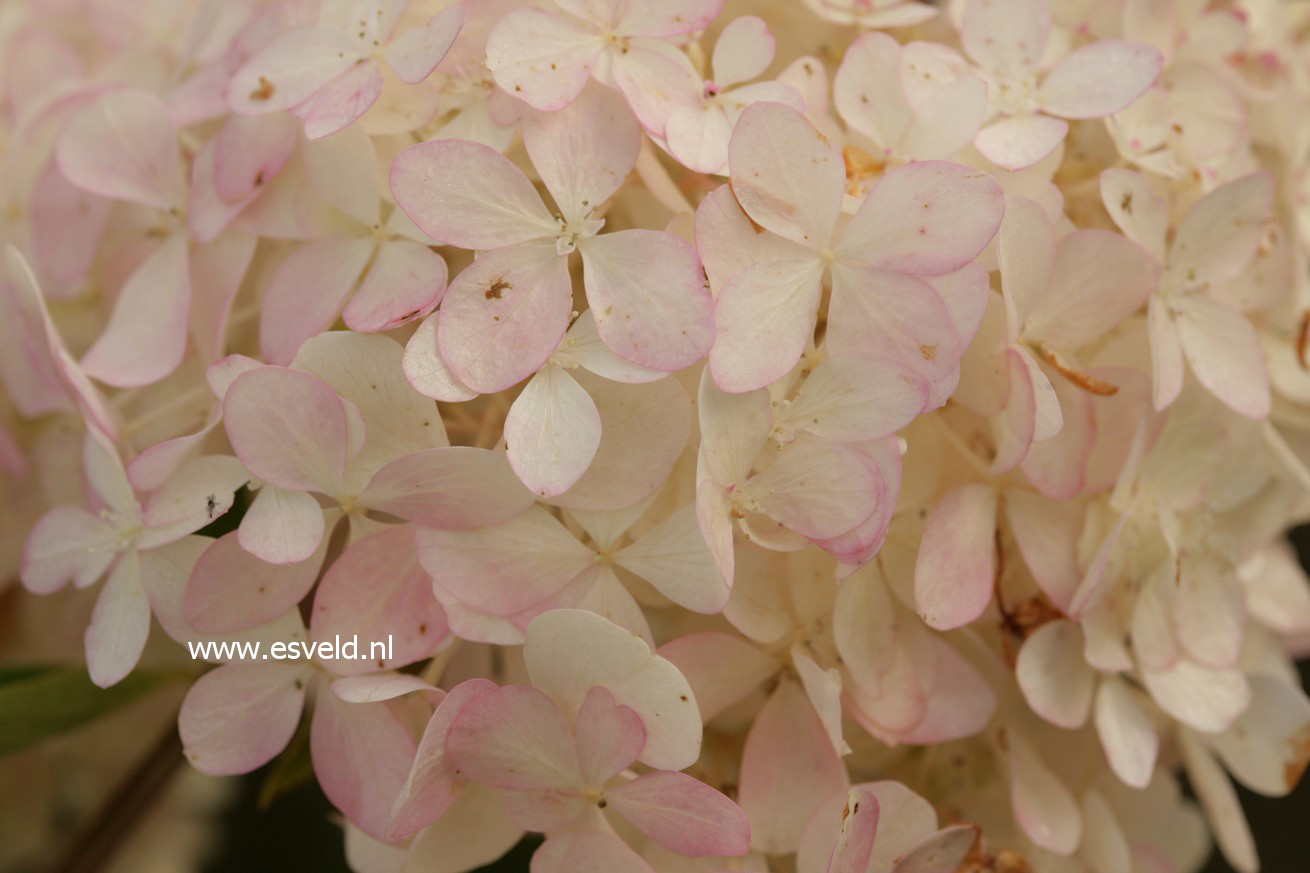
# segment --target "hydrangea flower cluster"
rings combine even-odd
[[[532,873],[948,873],[993,870],[1183,873],[1199,869],[1214,842],[1242,873],[1260,866],[1231,779],[1268,796],[1290,792],[1310,759],[1310,707],[1291,660],[1310,650],[1310,585],[1281,537],[1310,513],[1310,7],[1273,0],[729,0],[41,0],[0,9],[0,234],[7,256],[0,296],[0,568],[35,594],[99,586],[84,644],[91,679],[108,687],[133,672],[151,632],[183,642],[392,640],[386,659],[222,662],[194,681],[178,718],[187,757],[204,774],[244,774],[276,758],[306,717],[317,781],[344,818],[349,860],[360,873],[470,870],[539,832]],[[244,515],[221,537],[198,535],[236,505]]]

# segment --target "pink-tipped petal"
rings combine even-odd
[[[1036,94],[1043,109],[1053,115],[1074,119],[1098,118],[1118,112],[1143,94],[1155,80],[1163,65],[1163,57],[1157,49],[1140,43],[1117,40],[1100,40],[1077,50],[1065,57],[1047,74]]]
[[[729,146],[732,188],[740,205],[757,224],[804,246],[818,250],[827,246],[840,209],[845,180],[845,166],[841,155],[801,113],[785,104],[757,103],[747,108],[738,120]]]
[[[187,759],[197,770],[210,775],[231,775],[249,772],[268,762],[284,748],[293,734],[300,719],[311,669],[304,664],[286,663],[264,664],[238,662],[222,666],[202,676],[189,690],[178,717],[178,726]]]
[[[994,583],[996,554],[995,536],[998,495],[996,489],[986,485],[966,485],[955,489],[940,498],[929,515],[915,570],[915,599],[919,613],[930,626],[943,630],[965,625],[976,619],[990,602]]]
[[[532,503],[532,495],[518,482],[502,454],[474,447],[454,446],[429,449],[405,455],[380,468],[370,481],[361,498],[369,507],[424,526],[460,530],[499,524],[516,516]]]
[[[412,28],[389,45],[385,53],[387,61],[401,81],[411,84],[419,83],[429,76],[449,51],[460,31],[465,19],[465,8],[461,2],[447,7],[420,26]]]
[[[503,430],[506,443],[506,456],[516,475],[534,495],[546,498],[557,496],[573,486],[590,465],[601,439],[601,420],[592,399],[565,370],[558,366],[548,365],[530,380],[511,406],[506,416]]]
[[[838,249],[838,256],[892,270],[919,275],[934,275],[954,272],[973,260],[998,232],[1004,208],[1004,193],[988,174],[946,161],[921,161],[889,171],[867,197],[848,228]]]
[[[642,366],[669,371],[683,369],[704,357],[714,340],[713,304],[693,246],[667,232],[633,229],[597,236],[580,246],[584,264],[584,284],[599,335],[615,353]]]
[[[643,775],[607,792],[607,798],[616,811],[661,845],[683,855],[695,857],[745,855],[750,849],[750,828],[745,815],[738,806],[722,794],[687,774],[669,771],[655,771]]]
[[[158,381],[175,370],[184,356],[187,343],[187,327],[191,298],[187,240],[182,234],[171,237],[146,259],[128,279],[121,290],[108,324],[104,331],[82,359],[82,368],[89,376],[118,387],[137,387]]]

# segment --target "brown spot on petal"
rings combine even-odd
[[[920,344],[919,349],[921,355],[924,360],[928,362],[935,360],[938,348],[936,344]]]
[[[1132,215],[1133,193],[1131,192],[1125,192],[1121,200],[1120,206],[1123,211]]]
[[[1048,345],[1044,342],[1038,342],[1037,350],[1042,359],[1052,366],[1067,380],[1078,388],[1098,396],[1112,396],[1118,392],[1118,386],[1091,376],[1076,369],[1060,358],[1058,354]]]
[[[1305,729],[1290,740],[1293,752],[1293,758],[1285,766],[1284,778],[1286,787],[1289,792],[1295,788],[1300,781],[1310,761],[1310,729]]]
[[[498,279],[487,288],[484,295],[487,300],[497,299],[501,299],[505,290],[512,290],[513,285],[503,279]]]
[[[258,87],[250,92],[249,99],[256,101],[265,101],[269,100],[274,96],[275,90],[274,84],[265,77],[260,75],[258,82]]]

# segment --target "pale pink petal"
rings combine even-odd
[[[1083,576],[1078,560],[1078,542],[1083,526],[1083,509],[1067,500],[1051,498],[1015,489],[1006,493],[1005,507],[1007,524],[1020,550],[1024,563],[1043,592],[1061,609],[1069,608]]]
[[[79,506],[61,505],[48,510],[32,528],[28,534],[23,548],[21,576],[24,587],[35,594],[48,594],[57,591],[70,581],[78,588],[86,587],[98,580],[116,556],[117,528]]]
[[[475,398],[478,394],[462,385],[452,374],[439,353],[437,335],[439,313],[433,313],[421,322],[406,344],[403,362],[403,367],[406,379],[415,390],[428,397],[444,402],[462,402]]]
[[[308,26],[293,29],[265,46],[236,71],[227,87],[227,104],[235,112],[245,115],[262,115],[294,107],[306,101],[322,88],[361,59],[363,45],[344,31],[329,27]]]
[[[991,472],[998,474],[1014,469],[1022,463],[1036,438],[1040,426],[1045,425],[1048,430],[1053,423],[1057,432],[1062,420],[1052,386],[1025,348],[1011,344],[1004,350],[1009,391],[1004,409],[998,414],[989,416],[995,448]],[[1043,418],[1042,413],[1054,413],[1054,422],[1049,414]]]
[[[122,554],[111,571],[98,597],[84,637],[87,667],[91,680],[99,687],[106,688],[119,682],[135,667],[144,648],[150,629],[150,604],[141,582],[139,553],[133,550]]]
[[[56,291],[84,279],[94,260],[110,206],[105,199],[71,183],[65,178],[55,161],[50,161],[33,184],[30,203],[30,226],[33,261],[38,271],[52,282]]]
[[[414,545],[414,530],[407,525],[396,525],[354,542],[338,557],[324,575],[316,591],[310,623],[311,641],[331,641],[337,637],[358,639],[361,659],[367,654],[368,660],[344,660],[333,664],[334,674],[347,675],[400,667],[429,656],[449,633],[444,613],[432,595],[431,580],[419,562]],[[386,657],[380,657],[374,646],[385,644]]]
[[[318,549],[324,538],[325,526],[323,510],[312,495],[303,491],[286,490],[266,483],[260,490],[243,518],[237,533],[241,548],[262,561],[274,564],[292,564],[305,561]]]
[[[183,203],[185,190],[178,150],[177,133],[165,104],[152,94],[139,90],[121,89],[107,92],[78,110],[66,121],[57,141],[56,156],[61,172],[74,185],[105,197],[130,201],[164,210],[179,208]]]
[[[1169,224],[1168,203],[1155,190],[1150,180],[1140,173],[1122,168],[1111,168],[1101,172],[1100,187],[1102,202],[1112,219],[1124,234],[1147,250],[1156,259],[1163,262],[1165,255],[1165,238]]]
[[[1183,217],[1169,250],[1169,273],[1182,288],[1190,288],[1231,279],[1243,271],[1255,255],[1264,226],[1272,215],[1275,186],[1272,174],[1262,171],[1249,174],[1216,189],[1200,201]]]
[[[289,364],[303,343],[329,327],[334,322],[377,246],[371,238],[317,240],[299,247],[280,263],[271,276],[262,301],[260,324],[260,348],[270,363]]]
[[[714,340],[714,306],[693,246],[672,234],[636,228],[594,237],[580,245],[584,266],[584,285],[600,338],[617,354],[642,366],[669,371],[685,368],[704,357]]]
[[[437,706],[426,726],[407,780],[396,800],[386,834],[389,839],[403,838],[436,821],[453,805],[463,789],[459,775],[446,753],[446,745],[451,726],[464,707],[476,697],[495,688],[495,684],[486,679],[474,678],[461,683],[450,690]]]
[[[1162,67],[1163,58],[1159,50],[1141,43],[1116,40],[1100,40],[1068,54],[1046,75],[1038,89],[1037,98],[1043,109],[1053,115],[1074,119],[1099,118],[1119,111],[1142,95],[1154,82]]]
[[[831,355],[844,355],[890,357],[916,370],[932,384],[932,403],[941,404],[947,395],[942,389],[958,376],[960,360],[965,349],[964,338],[956,330],[953,309],[933,286],[920,279],[897,272],[862,265],[836,264],[832,272],[834,286],[830,306],[826,340]],[[986,301],[986,283],[976,286],[976,293],[966,293],[960,296]],[[969,300],[956,298],[958,303],[967,304]]]
[[[378,246],[376,255],[357,291],[342,313],[343,320],[350,329],[361,332],[377,332],[389,330],[424,316],[439,303],[446,289],[447,269],[445,261],[428,247],[408,240],[388,240]]]
[[[547,366],[531,379],[511,406],[504,423],[507,458],[515,473],[534,494],[543,497],[554,497],[568,490],[582,476],[594,456],[601,438],[601,421],[593,401],[569,374],[559,366]]]
[[[420,558],[437,585],[473,608],[499,615],[513,615],[552,595],[593,564],[593,552],[584,546],[556,520],[541,508],[533,507],[510,521],[494,527],[463,531],[419,529],[417,540]]]
[[[1161,269],[1158,262],[1142,247],[1119,235],[1098,229],[1078,229],[1062,237],[1058,242],[1048,288],[1025,313],[1025,336],[1048,341],[1058,349],[1073,350],[1097,340],[1139,310],[1159,282]]]
[[[360,126],[348,128],[331,137],[303,142],[301,149],[301,164],[311,183],[310,189],[319,194],[336,209],[368,228],[373,228],[380,223],[380,194],[381,178],[378,168],[378,157],[372,138]],[[326,219],[334,235],[342,234],[339,223],[333,216]],[[306,212],[313,207],[305,205],[298,208]],[[323,234],[306,231],[311,238]],[[318,206],[318,212],[327,211]]]
[[[983,128],[974,139],[974,145],[988,160],[1008,170],[1018,170],[1031,166],[1051,154],[1062,142],[1068,130],[1068,122],[1038,114],[1025,114],[1010,117],[993,123]]]
[[[411,857],[429,873],[459,873],[495,862],[519,842],[523,835],[523,830],[511,822],[506,815],[503,792],[472,783],[461,791],[454,804],[441,818],[416,836],[409,851]]]
[[[504,91],[543,111],[555,111],[569,104],[583,90],[605,45],[603,36],[585,23],[570,16],[534,9],[523,9],[506,14],[497,24],[488,37],[486,63],[497,83]]]
[[[1152,362],[1152,394],[1155,410],[1164,410],[1172,404],[1182,389],[1185,373],[1185,358],[1178,325],[1166,302],[1161,298],[1152,296],[1148,309],[1148,320]],[[1210,307],[1217,307],[1223,304],[1211,303]]]
[[[1310,757],[1304,738],[1310,733],[1310,703],[1302,689],[1280,677],[1260,673],[1251,678],[1252,696],[1250,706],[1227,731],[1215,738],[1216,749],[1227,768],[1237,780],[1252,790],[1267,796],[1284,796],[1297,787]]]
[[[946,159],[956,154],[972,141],[985,121],[987,113],[987,85],[977,76],[964,75],[944,85],[931,97],[915,107],[915,115],[903,136],[899,151],[906,156],[921,159]]]
[[[737,203],[731,185],[723,185],[707,195],[697,207],[695,241],[713,292],[716,296],[732,278],[755,263],[784,260],[803,260],[811,256],[805,249],[773,233],[757,233],[750,220]]]
[[[215,541],[201,554],[191,570],[182,602],[185,618],[198,629],[206,632],[221,633],[251,628],[272,620],[300,602],[315,584],[326,550],[326,542],[322,542],[311,557],[298,563],[272,564],[255,557],[239,544],[237,533],[229,533]]]
[[[1083,657],[1083,636],[1077,625],[1069,621],[1057,620],[1042,625],[1022,644],[1017,659],[1015,676],[1030,707],[1048,722],[1067,729],[1077,729],[1085,723],[1091,706],[1097,678]]]
[[[1001,81],[1018,83],[1037,68],[1042,59],[1050,33],[1051,13],[1046,3],[1039,0],[1012,0],[1002,3],[993,3],[986,0],[970,0],[965,4],[960,32],[964,49],[989,75]]]
[[[791,680],[783,680],[758,715],[746,739],[739,780],[739,801],[750,822],[752,847],[764,853],[790,853],[796,850],[805,823],[813,809],[831,794],[845,790],[849,784],[845,768],[799,684]]]
[[[392,804],[405,782],[417,746],[408,727],[389,703],[349,703],[339,700],[323,682],[317,695],[310,737],[310,747],[316,776],[325,795],[349,820],[374,837],[384,838]]]
[[[189,690],[178,717],[178,726],[187,759],[198,771],[211,775],[231,775],[249,772],[268,762],[284,748],[296,729],[304,703],[306,685],[313,670],[308,665],[293,663],[258,664],[253,663],[231,663],[203,675]]]
[[[583,477],[567,492],[553,500],[556,505],[592,510],[611,510],[630,506],[652,494],[665,483],[686,442],[691,426],[691,401],[686,391],[676,378],[644,384],[627,384],[609,381],[580,370],[572,373],[596,403],[602,421],[602,437],[594,459]]]
[[[925,406],[928,398],[928,385],[917,372],[893,359],[840,355],[829,358],[811,372],[785,412],[785,419],[795,427],[829,439],[852,442],[877,439],[895,432],[911,422]]]
[[[573,737],[565,716],[548,696],[535,689],[522,686],[506,686],[479,694],[461,710],[450,728],[446,750],[450,760],[468,778],[493,787],[521,790],[559,790],[580,789],[583,783]]]
[[[955,873],[975,850],[980,840],[980,830],[977,825],[968,823],[949,826],[925,838],[899,858],[890,873]]]
[[[1190,782],[1196,792],[1219,847],[1227,861],[1240,873],[1256,873],[1260,868],[1256,847],[1240,801],[1226,773],[1200,739],[1190,731],[1184,729],[1179,732],[1179,745]]]
[[[1220,669],[1235,666],[1241,654],[1247,620],[1243,592],[1233,567],[1226,561],[1202,551],[1181,554],[1172,593],[1172,616],[1175,635],[1180,647],[1191,659],[1204,666]]]
[[[700,458],[710,475],[723,486],[741,485],[748,476],[759,453],[773,426],[770,394],[763,390],[729,394],[719,388],[707,370],[702,373],[698,395],[698,411],[701,437]]]
[[[387,671],[389,672],[373,672],[334,680],[331,685],[331,692],[343,701],[354,703],[365,703],[391,700],[416,691],[422,691],[430,698],[439,698],[445,693],[416,676]]]
[[[885,483],[858,450],[838,443],[807,442],[798,444],[784,452],[765,470],[748,481],[740,492],[743,499],[756,501],[760,510],[803,536],[821,540],[838,536],[854,527],[870,515],[885,495]]]
[[[697,612],[712,614],[720,612],[728,600],[730,589],[723,581],[698,526],[694,506],[686,505],[614,555],[615,563],[648,581],[664,595],[682,607]]]
[[[214,187],[223,201],[235,204],[254,194],[274,179],[294,153],[300,139],[298,127],[293,117],[283,114],[259,117],[230,115],[214,140]]]
[[[397,203],[422,231],[433,238],[466,249],[493,249],[557,235],[559,228],[530,182],[516,166],[498,152],[482,144],[464,140],[442,140],[414,145],[399,154],[391,164],[390,184]]]
[[[680,106],[669,115],[664,132],[670,153],[682,164],[693,171],[710,174],[724,173],[728,158],[728,145],[732,129],[732,121],[718,102],[689,103]]]
[[[997,695],[976,668],[941,637],[932,637],[932,663],[931,684],[926,690],[923,713],[918,723],[902,735],[903,742],[927,745],[941,743],[977,734],[991,722],[997,711]]]
[[[660,769],[681,769],[691,765],[699,756],[702,722],[689,684],[673,664],[655,654],[638,636],[590,612],[559,608],[535,617],[526,630],[524,656],[531,681],[567,710],[576,711],[592,685],[602,685],[613,694],[617,702],[635,710],[646,726],[647,741],[639,760]]]
[[[745,815],[738,806],[722,794],[686,774],[668,771],[649,772],[608,791],[606,797],[617,812],[661,845],[683,855],[695,857],[745,855],[750,847],[751,831]]]
[[[853,751],[843,738],[842,721],[842,680],[840,671],[835,667],[823,668],[812,658],[807,655],[804,647],[798,643],[793,645],[790,653],[793,667],[800,680],[811,706],[822,722],[830,743],[843,757]]]
[[[1246,708],[1250,700],[1250,689],[1247,677],[1240,669],[1233,668],[1218,670],[1203,667],[1185,658],[1180,658],[1169,668],[1159,672],[1149,669],[1142,669],[1142,678],[1154,701],[1168,714],[1186,725],[1207,733],[1217,733],[1227,729]]]
[[[576,746],[580,769],[584,784],[596,787],[603,786],[616,775],[635,761],[645,744],[646,734],[644,724],[631,708],[616,704],[612,694],[602,686],[593,686],[588,692],[578,713],[576,728]]]
[[[876,795],[867,788],[857,786],[849,791],[842,814],[841,828],[827,865],[827,873],[865,873],[871,859],[879,822],[879,807]]]
[[[705,28],[717,17],[724,5],[723,0],[667,0],[656,5],[628,5],[623,8],[622,18],[615,29],[621,33],[653,37],[671,37],[694,32]]]
[[[572,286],[566,259],[558,256],[550,245],[531,245],[489,252],[476,260],[452,282],[444,298],[437,333],[439,353],[456,379],[471,389],[485,393],[497,392],[517,383],[540,368],[559,345],[566,332],[573,303]]]
[[[666,42],[640,39],[629,44],[627,50],[610,54],[608,58],[611,78],[640,124],[652,136],[657,137],[663,134],[671,117],[677,109],[700,98],[703,82],[683,50]]]
[[[1080,493],[1085,486],[1087,461],[1094,447],[1096,436],[1095,403],[1092,395],[1064,378],[1052,385],[1057,399],[1062,427],[1057,435],[1031,445],[1021,464],[1023,473],[1043,495],[1060,500],[1068,499]]]
[[[351,409],[326,383],[310,374],[280,367],[266,366],[240,375],[232,384],[224,397],[224,422],[231,445],[248,470],[261,479],[286,489],[311,490],[334,488],[340,483],[346,463],[360,450],[351,442]]]
[[[668,374],[664,371],[651,369],[632,362],[617,355],[604,344],[598,332],[592,312],[588,309],[582,312],[567,332],[564,342],[554,355],[555,360],[565,367],[575,364],[607,380],[628,383],[646,383],[660,380]]]
[[[994,582],[996,558],[995,530],[998,495],[994,488],[984,485],[965,485],[950,491],[939,500],[929,515],[915,570],[915,598],[919,613],[931,627],[943,630],[962,626],[975,620],[990,603]]]
[[[714,305],[715,340],[709,355],[710,369],[718,386],[726,391],[743,392],[761,388],[777,380],[792,368],[812,339],[820,300],[823,263],[816,259],[768,262],[757,264],[736,275],[721,291]]]
[[[143,523],[146,529],[137,540],[138,547],[144,550],[173,541],[202,528],[231,509],[235,492],[249,482],[250,477],[237,459],[228,455],[204,455],[185,461],[152,493],[143,510]]]
[[[776,46],[776,41],[764,21],[756,16],[744,16],[733,20],[720,33],[713,52],[711,66],[715,83],[720,89],[753,79],[762,74],[773,59]]]
[[[1049,769],[1026,739],[1010,733],[1010,761],[1011,805],[1015,816],[1024,832],[1037,845],[1055,853],[1067,855],[1076,850],[1082,835],[1082,820],[1080,808],[1067,786]]]
[[[698,483],[695,506],[698,527],[705,540],[715,565],[725,585],[732,586],[735,577],[734,528],[731,499],[724,486],[709,478]]]
[[[780,661],[738,636],[718,631],[706,631],[677,638],[659,648],[658,653],[673,663],[684,675],[693,689],[703,720],[708,723],[724,710],[748,695],[780,670]]]
[[[378,469],[359,499],[371,508],[425,526],[453,529],[464,529],[498,524],[517,515],[531,504],[532,495],[518,482],[502,454],[474,447],[454,446],[433,448],[404,455]]]
[[[401,81],[412,84],[420,82],[427,78],[446,55],[459,33],[465,18],[465,9],[461,2],[447,7],[420,26],[414,27],[389,44],[385,53],[386,60]]]
[[[163,243],[129,277],[120,291],[108,324],[81,361],[82,368],[89,376],[118,387],[136,387],[157,381],[175,370],[183,358],[187,342],[187,322],[191,299],[187,239],[177,233]]]
[[[363,61],[354,66],[317,91],[316,95],[305,117],[305,135],[311,140],[318,140],[339,132],[364,115],[376,101],[382,90],[383,80],[379,65],[373,61]]]
[[[568,832],[552,836],[533,855],[530,869],[532,873],[654,873],[654,869],[618,837],[612,834],[588,832]]]
[[[891,270],[920,275],[933,275],[954,272],[972,261],[992,239],[999,228],[1004,208],[1004,192],[987,173],[945,161],[922,161],[888,171],[868,195],[848,227],[836,252],[839,257]]]
[[[588,220],[614,193],[633,169],[641,142],[641,131],[621,97],[612,91],[594,86],[565,108],[550,113],[530,113],[523,123],[523,140],[533,165],[567,222]]]
[[[1267,419],[1272,405],[1264,351],[1254,327],[1245,315],[1225,304],[1194,295],[1174,303],[1178,333],[1184,354],[1197,380],[1221,401],[1239,414],[1255,419]]]
[[[845,180],[845,165],[840,153],[796,110],[782,104],[766,103],[753,104],[743,112],[734,130],[729,149],[732,172],[732,188],[741,207],[758,225],[817,251],[827,246],[840,209]]]

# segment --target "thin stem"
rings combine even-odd
[[[182,745],[175,723],[176,719],[171,719],[157,743],[131,775],[122,781],[115,793],[102,804],[95,817],[73,841],[65,853],[47,868],[52,873],[95,873],[106,868],[122,842],[131,835],[140,821],[150,810],[169,783],[183,760]]]

